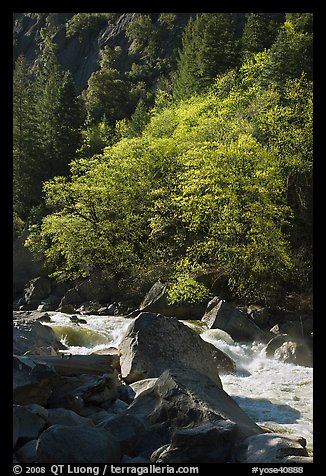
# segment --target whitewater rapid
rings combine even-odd
[[[313,450],[313,369],[283,362],[273,359],[267,358],[265,354],[265,345],[261,343],[245,344],[235,343],[229,335],[222,331],[204,328],[201,322],[187,321],[181,321],[199,332],[202,339],[212,344],[223,351],[235,361],[238,371],[233,375],[220,375],[224,389],[257,424],[273,431],[293,436],[301,436],[307,440],[307,449],[312,456]],[[132,320],[119,316],[81,316],[86,319],[87,324],[76,325],[71,322],[68,314],[49,312],[52,321],[50,325],[72,354],[89,354],[110,347],[117,347]]]

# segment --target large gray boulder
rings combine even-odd
[[[41,324],[39,321],[13,321],[13,352],[19,356],[28,352],[40,355],[43,353],[46,355],[52,354],[51,350],[57,351],[67,349],[59,340],[51,327]]]
[[[176,430],[172,436],[171,443],[160,448],[153,453],[151,457],[151,462],[167,464],[170,463],[181,463],[185,464],[198,463],[222,463],[229,462],[231,458],[231,454],[237,434],[237,428],[236,424],[228,420],[221,420],[214,423],[206,423],[195,427]]]
[[[200,319],[204,311],[205,307],[203,304],[179,303],[175,304],[171,304],[168,302],[166,285],[162,281],[158,280],[147,293],[144,298],[139,307],[139,311],[143,311],[157,313],[170,317],[175,317],[179,319]]]
[[[199,335],[175,318],[170,318],[142,311],[130,324],[119,346],[121,371],[122,378],[128,383],[143,379],[159,377],[166,370],[180,369],[184,371],[194,370],[208,377],[218,386],[222,387],[216,363],[211,352],[211,346],[201,339]]]
[[[120,450],[118,442],[115,439],[108,431],[98,428],[86,426],[75,426],[53,425],[43,432],[38,440],[36,451],[39,463],[53,463],[57,464],[74,463],[84,464],[89,463],[119,463],[120,459]]]
[[[40,276],[29,281],[24,290],[24,297],[27,304],[39,304],[42,299],[46,299],[51,293],[51,281],[48,277]]]
[[[101,422],[97,426],[98,428],[102,428],[109,431],[115,438],[119,442],[122,453],[132,456],[137,456],[137,453],[135,453],[135,449],[145,429],[144,424],[141,419],[136,416],[132,415],[123,415],[112,416]]]
[[[166,371],[158,378],[156,382],[138,395],[130,406],[126,414],[141,417],[147,426],[166,424],[171,432],[179,428],[190,428],[207,423],[215,423],[222,420],[229,420],[237,424],[237,432],[236,439],[242,439],[248,436],[262,433],[263,431],[238,405],[223,389],[208,377],[193,370],[187,371]]]
[[[235,452],[234,457],[234,462],[241,463],[256,463],[260,464],[271,463],[292,463],[286,457],[295,456],[308,457],[308,453],[305,447],[306,442],[305,442],[304,438],[294,438],[275,433],[266,433],[260,435],[252,436],[245,439],[239,446]]]
[[[284,334],[280,334],[271,339],[267,344],[265,351],[267,357],[272,358],[283,361],[283,362],[290,363],[302,366],[313,366],[313,354],[311,350],[307,344],[303,339],[298,338],[294,338],[288,335]]]
[[[204,315],[201,320],[206,323],[209,328],[214,329],[219,328],[230,334],[235,341],[260,341],[267,342],[271,336],[266,332],[259,328],[251,318],[239,308],[238,308],[232,303],[226,301],[217,296],[215,296],[208,304]]]
[[[35,403],[44,406],[46,405],[52,393],[54,387],[61,381],[61,377],[55,372],[55,370],[46,364],[34,362],[32,358],[25,356],[13,356],[13,402],[17,404],[24,405]]]
[[[46,424],[46,420],[41,416],[35,413],[26,407],[21,405],[13,405],[13,414],[18,418],[19,422],[19,426],[18,439],[19,443],[24,443],[30,440],[37,439],[41,431],[45,428]]]
[[[24,246],[24,244],[29,234],[28,230],[24,230],[18,238],[14,241],[13,246],[13,292],[14,298],[18,297],[23,294],[24,288],[27,282],[34,278],[38,276],[40,272],[40,268],[38,264],[34,261],[32,253]]]

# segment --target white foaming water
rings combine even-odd
[[[255,422],[276,432],[294,436],[303,436],[307,441],[307,449],[312,455],[313,441],[313,368],[286,363],[273,359],[267,358],[265,352],[265,345],[261,343],[246,344],[230,343],[230,335],[226,340],[218,331],[206,329],[201,333],[201,337],[226,353],[236,362],[237,370],[235,375],[220,375],[224,389]]]
[[[313,372],[312,368],[283,363],[275,359],[267,358],[264,351],[265,345],[260,343],[246,344],[235,343],[229,334],[221,330],[215,329],[205,329],[200,322],[182,321],[200,333],[202,339],[211,343],[231,357],[236,362],[237,370],[235,375],[220,375],[224,389],[257,424],[268,428],[276,432],[294,436],[303,436],[307,441],[307,449],[312,455],[313,437],[312,421],[313,415],[313,397],[312,390]],[[88,323],[77,325],[72,323],[68,314],[49,312],[52,321],[50,325],[72,354],[89,354],[97,350],[118,346],[125,332],[132,320],[119,316],[82,316]]]

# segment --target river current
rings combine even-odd
[[[273,359],[267,358],[265,354],[265,345],[261,343],[245,344],[235,343],[228,334],[217,329],[208,329],[202,326],[200,322],[190,321],[182,321],[199,332],[202,339],[209,342],[226,353],[236,362],[237,370],[235,375],[220,375],[224,389],[257,424],[273,431],[287,435],[304,437],[307,441],[307,449],[312,456],[313,446],[313,369],[286,363]],[[88,323],[77,325],[70,321],[69,315],[61,313],[49,312],[52,321],[50,325],[64,344],[68,347],[68,351],[73,354],[87,354],[109,347],[117,347],[131,320],[120,316],[82,316]]]

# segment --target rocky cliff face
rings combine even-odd
[[[51,32],[52,38],[58,49],[58,59],[64,70],[70,70],[73,75],[77,89],[81,91],[87,87],[87,82],[91,74],[99,68],[99,51],[108,45],[113,48],[119,47],[121,51],[116,67],[119,71],[124,72],[129,70],[133,62],[141,62],[141,51],[135,55],[132,51],[133,47],[126,34],[127,26],[141,13],[127,13],[115,14],[114,20],[109,20],[103,25],[83,30],[81,35],[67,36],[66,24],[74,14],[70,13],[15,13],[13,34],[14,40],[14,59],[22,53],[31,65],[36,61],[40,53],[41,28],[45,28]],[[175,27],[165,39],[163,45],[164,55],[168,56],[176,45],[176,37],[180,38],[180,34],[192,14],[188,13],[177,14],[177,22]]]

